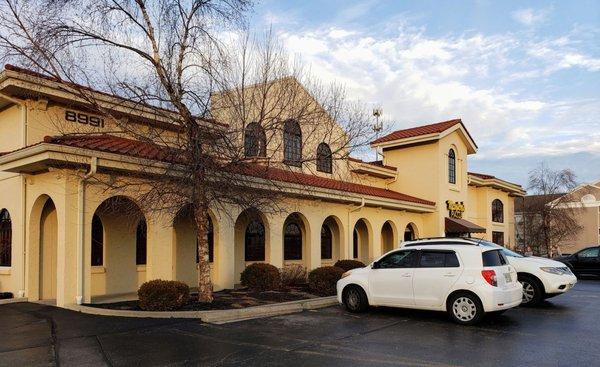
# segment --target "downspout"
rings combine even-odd
[[[83,303],[84,273],[84,254],[85,240],[84,231],[85,223],[84,225],[85,209],[85,187],[87,180],[97,173],[97,165],[98,157],[91,157],[90,168],[88,172],[80,179],[78,187],[78,236],[77,259],[77,292],[76,301],[79,305]]]
[[[365,208],[365,198],[363,197],[361,197],[361,204],[358,206],[349,209],[347,219],[347,224],[349,231],[350,229],[350,213],[352,213],[361,210],[364,206]],[[348,241],[348,247],[350,247],[350,244],[353,240],[353,231],[354,229],[352,228],[350,234],[351,232],[351,235]],[[351,255],[354,256],[354,254]]]

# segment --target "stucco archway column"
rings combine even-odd
[[[215,238],[215,249],[213,266],[215,266],[215,279],[212,279],[213,285],[213,289],[216,291],[224,289],[233,289],[236,277],[235,270],[235,221],[228,215],[217,215],[216,220],[218,223],[213,227],[217,229],[214,234]]]
[[[154,211],[146,214],[147,228],[147,254],[146,281],[156,279],[171,280],[175,279],[174,269],[175,243],[173,224],[174,215],[166,213],[162,213]]]
[[[377,223],[373,223],[372,238],[369,243],[369,250],[368,261],[370,262],[381,255],[382,253],[381,245],[382,241],[381,231],[384,223],[375,222]]]
[[[321,228],[323,224],[324,218],[319,217],[312,215],[308,217],[310,230],[310,234],[307,238],[307,242],[306,246],[307,254],[306,253],[307,259],[306,266],[308,270],[312,270],[321,266]]]
[[[268,236],[265,243],[266,251],[266,255],[265,262],[269,263],[279,268],[283,268],[283,239],[283,228],[286,216],[279,213],[266,215],[268,223],[264,226],[268,227]]]

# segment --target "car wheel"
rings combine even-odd
[[[485,313],[482,305],[478,297],[470,293],[459,293],[453,296],[452,296],[447,305],[449,315],[450,315],[454,322],[465,325],[472,325],[478,323],[483,317]]]
[[[368,309],[368,300],[366,295],[362,288],[355,286],[349,286],[344,290],[343,297],[343,302],[346,309],[351,312],[356,313],[363,312]]]
[[[522,275],[517,278],[523,287],[523,291],[522,306],[533,306],[539,304],[543,298],[543,293],[542,287],[538,281],[531,277]]]

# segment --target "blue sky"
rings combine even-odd
[[[553,2],[499,1],[299,1],[264,0],[255,8],[252,23],[257,30],[271,26],[291,53],[308,65],[312,73],[324,80],[344,83],[352,97],[383,107],[385,120],[396,129],[461,117],[481,149],[469,162],[469,170],[491,174],[526,185],[529,171],[542,161],[555,168],[572,168],[581,182],[600,179],[600,1],[557,1]]]

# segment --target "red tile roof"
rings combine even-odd
[[[468,172],[468,174],[474,176],[484,179],[495,179],[496,177],[491,175],[479,173],[472,172]]]
[[[349,160],[352,161],[376,166],[381,167],[392,170],[396,171],[397,169],[397,167],[386,165],[384,165],[382,160],[372,161],[368,162],[357,158],[352,157],[348,157]]]
[[[120,154],[139,158],[173,162],[181,159],[181,155],[176,150],[150,143],[106,134],[89,135],[75,135],[53,136],[46,136],[43,142],[48,143],[101,151],[102,152]]]
[[[457,124],[462,124],[461,119],[455,119],[446,121],[427,125],[425,125],[396,131],[375,140],[370,143],[373,144],[377,144],[396,140],[408,138],[437,133],[440,133],[452,127]]]
[[[299,173],[287,170],[255,164],[246,163],[236,167],[239,173],[270,180],[351,193],[385,198],[414,203],[434,206],[435,202],[403,194],[395,191],[359,184],[303,173]],[[125,155],[139,158],[168,161],[176,161],[182,159],[180,154],[176,151],[160,147],[150,143],[104,134],[99,135],[71,135],[54,137],[46,136],[43,141],[48,143],[75,147]]]

